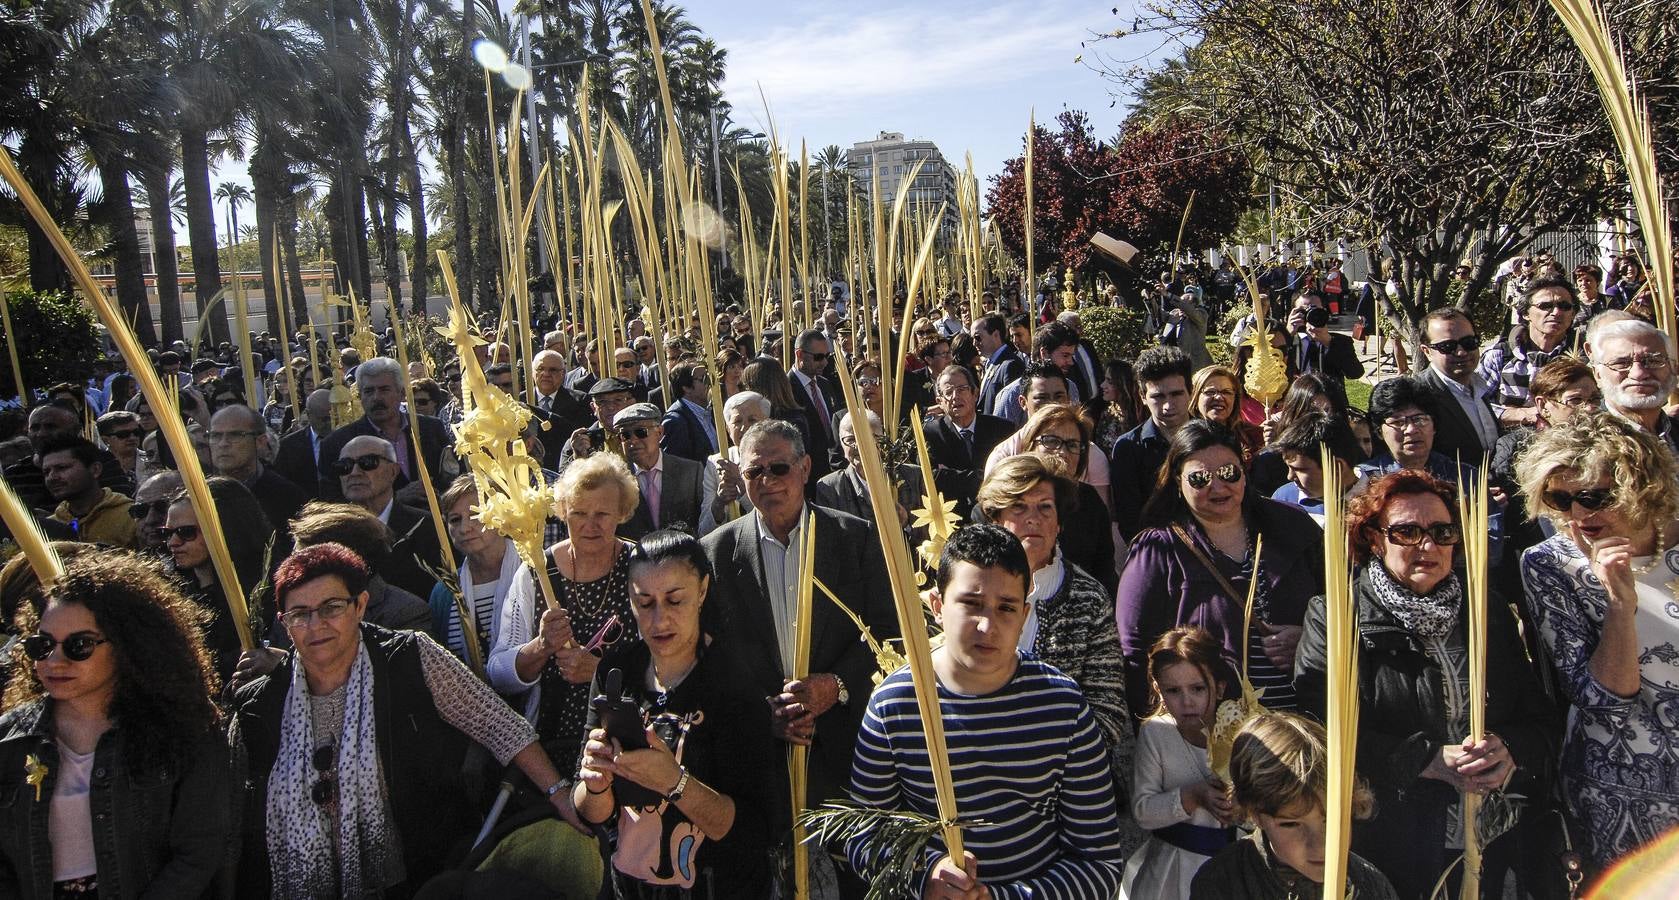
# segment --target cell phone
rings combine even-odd
[[[623,671],[614,667],[607,674],[603,685],[604,693],[592,699],[591,704],[597,713],[600,724],[610,738],[616,740],[623,750],[627,751],[647,748],[644,721],[640,708],[622,695]]]

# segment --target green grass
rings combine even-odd
[[[1370,383],[1360,380],[1347,380],[1345,384],[1348,402],[1350,406],[1362,411],[1368,409],[1372,388]]]

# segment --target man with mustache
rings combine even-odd
[[[1633,422],[1643,429],[1661,437],[1674,452],[1679,452],[1679,424],[1663,410],[1663,406],[1675,388],[1674,350],[1667,335],[1652,325],[1636,318],[1609,323],[1594,334],[1591,352],[1592,367],[1604,396],[1604,405],[1611,412]]]
[[[365,414],[362,418],[332,432],[321,443],[318,454],[319,498],[336,501],[344,499],[339,479],[334,467],[345,445],[357,436],[381,437],[393,446],[399,471],[395,483],[396,490],[400,491],[419,477],[418,458],[422,458],[438,492],[444,491],[461,470],[459,461],[450,448],[452,440],[442,420],[428,416],[417,416],[418,433],[412,432],[403,405],[405,372],[397,361],[388,357],[375,357],[358,365],[354,386]]]

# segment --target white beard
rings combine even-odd
[[[1674,388],[1674,381],[1670,378],[1657,393],[1647,396],[1639,396],[1629,395],[1618,386],[1604,385],[1605,404],[1611,408],[1634,412],[1646,412],[1663,407]]]

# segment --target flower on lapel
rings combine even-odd
[[[47,767],[36,754],[31,753],[26,757],[24,769],[27,783],[34,788],[36,802],[41,801],[41,794],[44,783],[49,771]]]

